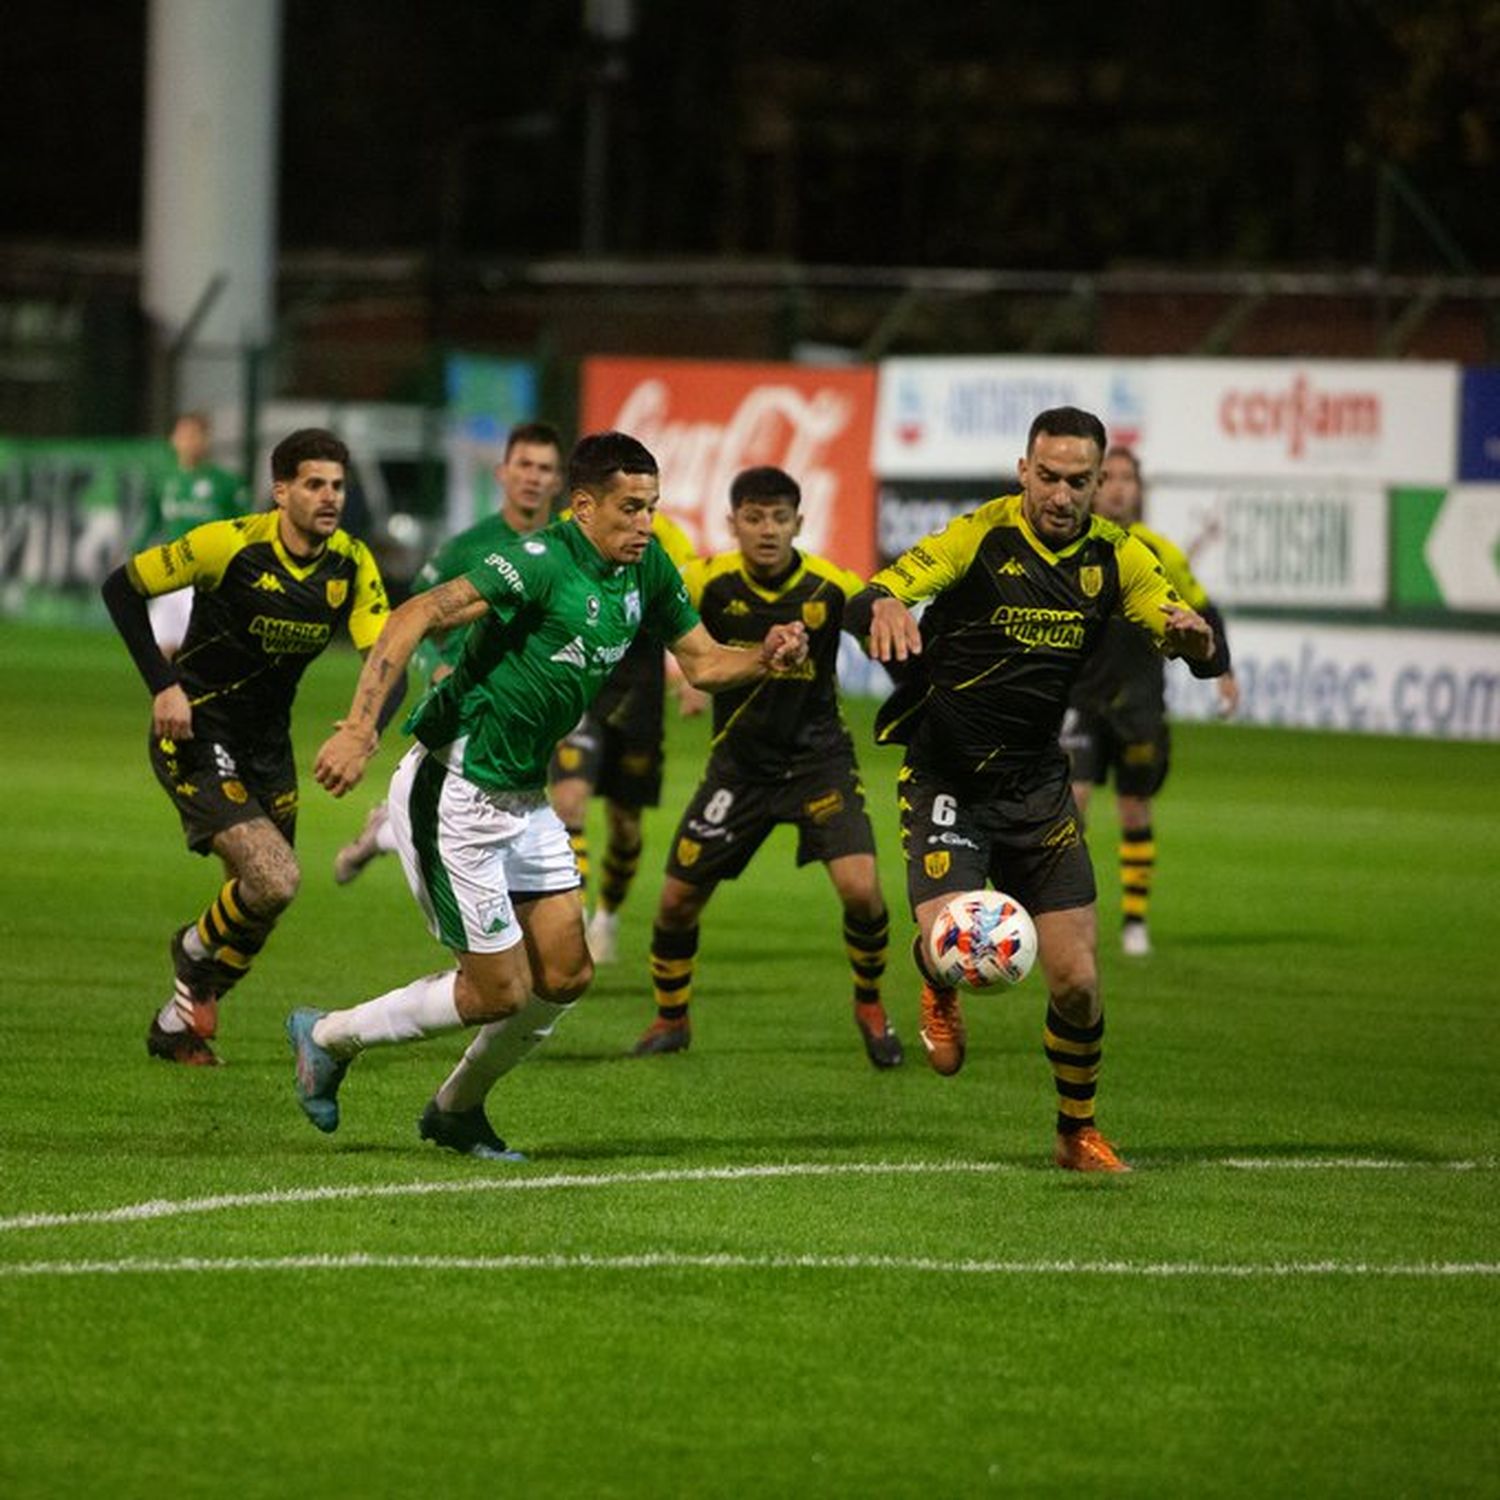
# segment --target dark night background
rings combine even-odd
[[[609,212],[601,249],[650,256],[770,256],[816,263],[1081,269],[1148,264],[1178,267],[1360,267],[1374,258],[1379,173],[1398,183],[1402,204],[1386,259],[1392,269],[1493,271],[1500,261],[1500,3],[1268,0],[1256,4],[946,5],[928,0],[725,0],[643,0],[613,102]],[[381,4],[365,0],[285,0],[280,226],[283,249],[430,250],[445,231],[455,254],[520,257],[577,252],[582,234],[580,167],[589,82],[602,59],[583,41],[580,2]],[[145,4],[10,0],[3,17],[4,241],[135,245],[140,233]]]

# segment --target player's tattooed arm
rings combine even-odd
[[[394,611],[365,660],[348,713],[318,753],[314,768],[315,779],[337,797],[356,786],[377,746],[381,711],[419,643],[430,634],[466,625],[479,618],[489,606],[469,579],[462,577],[414,595]]]

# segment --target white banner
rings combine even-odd
[[[1322,475],[1395,482],[1446,484],[1453,478],[1457,461],[1459,372],[1455,365],[1283,360],[1243,361],[1199,359],[1151,361],[1147,406],[1153,418],[1139,445],[1149,478],[1250,476],[1264,478]]]
[[[1229,637],[1242,699],[1236,722],[1453,739],[1500,740],[1500,634],[1343,627],[1230,619]],[[1213,682],[1195,680],[1179,662],[1168,673],[1169,711],[1182,718],[1207,719],[1218,714],[1218,698]]]
[[[1013,358],[918,358],[881,361],[876,415],[875,472],[882,478],[993,478],[999,494],[1014,488],[1017,460],[1024,455],[1029,424],[1040,411],[1069,404],[1094,412],[1104,421],[1110,441],[1138,445],[1144,441],[1146,412],[1146,366],[1144,361],[1021,357]]]
[[[1194,573],[1216,604],[1350,608],[1382,608],[1388,594],[1388,537],[1386,492],[1376,485],[1229,482],[1197,485],[1153,484],[1146,501],[1146,523],[1186,550]]]

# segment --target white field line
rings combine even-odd
[[[1400,1264],[1330,1261],[1249,1263],[1151,1262],[1043,1260],[1032,1261],[950,1260],[923,1257],[707,1254],[651,1253],[628,1255],[528,1255],[462,1256],[354,1254],[275,1257],[153,1258],[83,1261],[42,1261],[0,1266],[0,1278],[106,1276],[132,1274],[382,1270],[486,1272],[499,1271],[814,1270],[1026,1277],[1066,1275],[1154,1279],[1193,1278],[1239,1279],[1354,1278],[1420,1279],[1500,1276],[1500,1262],[1423,1262]]]
[[[618,1173],[481,1176],[451,1180],[315,1187],[226,1194],[177,1200],[153,1199],[112,1208],[61,1213],[35,1212],[0,1218],[0,1233],[77,1226],[150,1221],[237,1209],[312,1203],[483,1192],[536,1191],[655,1184],[827,1177],[960,1174],[991,1175],[1028,1170],[1011,1164],[969,1161],[790,1163],[674,1169]],[[1227,1158],[1200,1164],[1249,1171],[1312,1170],[1489,1170],[1497,1164],[1493,1158],[1426,1162],[1368,1158]]]

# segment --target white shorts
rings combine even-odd
[[[166,654],[175,654],[186,636],[196,591],[190,586],[167,593],[150,597],[147,602],[152,631],[159,648]]]
[[[566,831],[541,791],[501,793],[481,789],[416,744],[401,760],[391,778],[388,800],[389,825],[408,882],[436,939],[455,952],[502,952],[518,944],[522,937],[511,894],[522,899],[576,889],[581,881]]]

